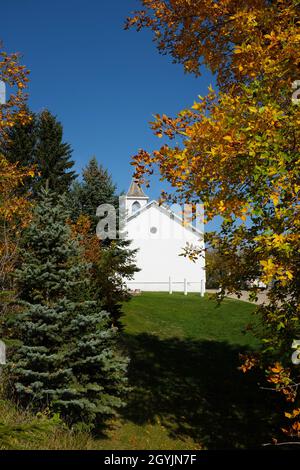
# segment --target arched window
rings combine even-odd
[[[132,205],[132,214],[133,214],[138,211],[141,207],[141,204],[137,201],[135,201]]]

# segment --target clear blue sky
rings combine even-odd
[[[206,94],[208,85],[214,82],[213,77],[205,69],[201,78],[185,75],[181,65],[173,65],[169,57],[159,55],[149,31],[136,32],[123,30],[125,18],[140,5],[138,0],[115,0],[111,2],[102,0],[14,0],[1,2],[1,20],[0,37],[7,52],[20,52],[23,56],[22,62],[30,69],[29,104],[31,109],[37,112],[47,107],[63,123],[65,140],[72,145],[76,169],[79,174],[93,154],[109,170],[120,190],[127,190],[131,177],[130,157],[140,148],[151,150],[159,146],[162,141],[153,136],[148,124],[154,113],[163,113],[172,115],[193,103],[199,94]],[[154,180],[148,194],[154,198],[159,197],[161,186]]]

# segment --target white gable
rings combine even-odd
[[[148,224],[155,223],[157,227],[157,238],[171,238],[172,234],[176,238],[180,237],[185,238],[190,238],[189,233],[195,234],[196,240],[203,239],[204,231],[201,231],[190,223],[184,225],[182,218],[173,211],[167,207],[162,205],[159,205],[157,201],[153,200],[151,202],[141,207],[137,211],[133,211],[127,220],[127,224],[129,224],[136,219],[135,226],[137,230],[140,225],[144,235],[148,237],[148,233],[146,231],[145,222],[147,219]],[[145,213],[145,217],[141,216]]]
[[[152,201],[135,212],[130,214],[127,220],[126,230],[128,239],[133,241],[131,247],[138,249],[136,262],[141,271],[135,274],[134,280],[127,284],[133,289],[153,291],[168,291],[171,283],[173,290],[183,291],[185,279],[188,285],[188,290],[199,292],[204,289],[205,281],[205,262],[203,257],[194,263],[181,255],[187,243],[204,250],[204,233],[190,224],[184,225],[180,217],[169,209],[160,205],[156,201]]]

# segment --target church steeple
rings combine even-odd
[[[127,193],[127,197],[139,198],[143,198],[147,197],[141,187],[137,181],[133,179],[131,183],[130,187]]]
[[[145,194],[139,183],[135,180],[133,179],[132,181],[129,189],[126,196],[126,207],[128,215],[129,216],[130,216],[139,210],[144,206],[146,205],[149,199]]]

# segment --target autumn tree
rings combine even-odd
[[[9,276],[14,267],[16,256],[16,252],[21,229],[26,223],[29,213],[29,202],[20,194],[19,190],[27,176],[33,176],[33,169],[26,167],[20,168],[17,162],[12,163],[6,159],[4,155],[0,153],[0,290],[10,287],[10,280]],[[0,140],[2,143],[8,139],[9,131],[17,122],[26,125],[30,122],[26,107],[26,96],[24,93],[28,80],[28,72],[24,66],[20,64],[18,54],[13,54],[9,55],[2,50],[0,53],[0,80],[4,82],[10,92],[5,104],[0,105]]]
[[[299,359],[290,359],[300,337],[300,254],[300,219],[299,214],[300,175],[299,141],[300,107],[292,99],[292,83],[299,78],[300,48],[300,5],[298,0],[246,0],[240,3],[233,0],[168,0],[142,0],[143,10],[136,12],[127,22],[127,27],[150,28],[160,52],[171,54],[175,62],[183,64],[185,71],[199,75],[203,64],[216,75],[219,91],[210,88],[207,96],[198,98],[190,109],[183,110],[174,117],[157,115],[152,127],[156,135],[166,139],[166,144],[151,154],[141,149],[134,159],[136,176],[143,180],[157,167],[163,179],[171,183],[175,191],[164,195],[166,200],[205,203],[207,220],[221,214],[224,222],[220,233],[209,233],[208,242],[223,255],[245,253],[249,262],[232,264],[233,269],[222,276],[222,286],[230,291],[239,293],[238,279],[251,280],[255,276],[269,285],[268,301],[256,310],[263,323],[259,333],[262,338],[262,351],[259,358],[247,358],[241,369],[245,371],[255,365],[265,368],[269,387],[284,395],[289,405],[285,415],[291,423],[283,427],[285,433],[296,440],[300,437]],[[255,286],[250,296],[256,297]]]
[[[206,285],[206,289],[218,289],[222,288],[222,280],[224,276],[224,272],[228,272],[228,264],[225,259],[221,257],[218,249],[207,249],[205,256]]]

